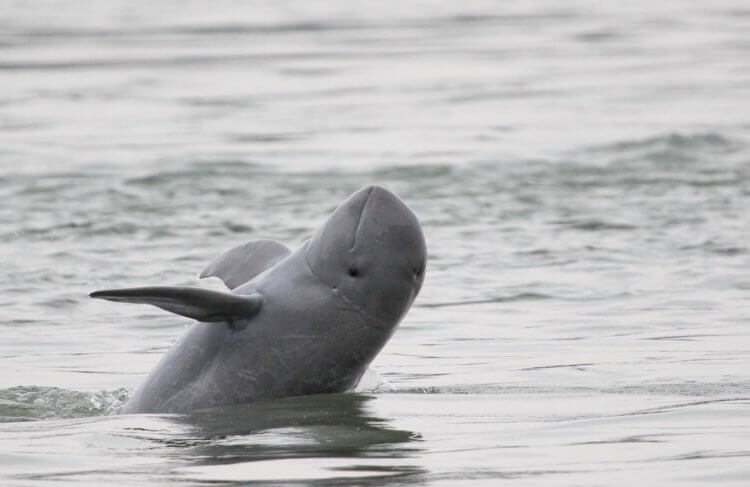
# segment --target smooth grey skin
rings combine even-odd
[[[253,241],[229,251],[210,264],[202,276],[215,275],[223,278],[232,293],[177,287],[152,287],[94,292],[90,296],[116,301],[146,303],[198,320],[177,340],[120,412],[125,413],[176,413],[266,399],[348,391],[355,387],[371,361],[380,351],[410,307],[422,286],[426,261],[425,240],[417,218],[396,195],[377,185],[361,188],[340,205],[315,235],[292,252],[274,241]]]

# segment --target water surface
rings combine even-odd
[[[750,11],[743,2],[641,2],[604,6],[597,2],[460,3],[242,2],[155,2],[146,6],[111,0],[99,2],[2,2],[0,21],[0,285],[0,478],[4,485],[280,483],[284,484],[583,485],[658,483],[664,485],[747,484],[750,449],[750,218]],[[203,266],[225,249],[251,238],[271,237],[295,247],[312,233],[343,198],[368,182],[382,184],[399,194],[420,218],[428,241],[429,261],[423,293],[374,365],[391,385],[373,392],[288,399],[183,415],[112,415],[188,323],[156,309],[92,301],[85,296],[93,289],[153,284],[199,285],[221,290],[220,282],[196,279]]]

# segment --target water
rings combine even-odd
[[[246,482],[294,484],[567,485],[665,485],[746,484],[750,476],[750,249],[748,245],[750,196],[750,13],[745,2],[526,2],[517,6],[491,2],[304,2],[150,2],[5,2],[0,3],[0,330],[0,481],[3,485],[212,484]],[[152,284],[221,286],[196,275],[218,253],[249,238],[272,237],[296,246],[315,230],[343,197],[371,181],[390,187],[410,205],[424,224],[430,259],[422,295],[374,365],[391,385],[374,392],[290,399],[180,416],[112,416],[187,323],[153,308],[92,301],[85,294],[97,288]]]

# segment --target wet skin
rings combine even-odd
[[[120,412],[128,413],[181,412],[266,399],[351,390],[394,331],[421,289],[426,261],[424,234],[415,216],[397,196],[382,187],[368,186],[354,193],[338,207],[316,234],[292,252],[275,241],[253,241],[224,253],[205,270],[201,277],[217,276],[223,279],[232,292],[217,292],[194,288],[152,287],[94,292],[91,296],[121,302],[147,303],[198,320],[177,340]]]

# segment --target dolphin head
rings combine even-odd
[[[409,308],[422,286],[426,262],[426,244],[420,225],[414,214],[396,195],[381,187],[371,185],[358,190],[339,206],[327,221],[307,244],[306,255],[309,267],[319,280],[331,287],[333,293],[339,296],[346,305],[363,313],[373,325],[390,330],[394,328]]]

